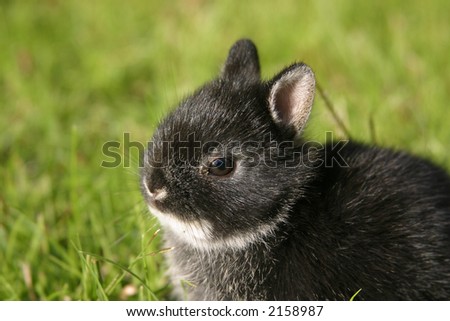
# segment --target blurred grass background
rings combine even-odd
[[[318,80],[355,139],[407,150],[430,159],[449,169],[450,71],[450,2],[446,0],[419,1],[329,1],[321,0],[299,1],[290,0],[268,1],[117,1],[33,0],[9,1],[2,0],[0,7],[0,300],[77,300],[168,299],[168,290],[163,255],[158,253],[160,236],[153,237],[157,222],[148,215],[140,195],[138,181],[137,151],[132,151],[132,166],[109,169],[99,166],[104,159],[101,148],[106,141],[122,141],[124,133],[129,133],[132,140],[146,142],[160,118],[186,94],[217,74],[231,44],[240,37],[251,37],[258,45],[264,77],[268,78],[292,61],[305,61],[314,69]],[[333,130],[339,138],[344,135],[318,96],[306,135],[312,139],[323,141],[327,130]]]

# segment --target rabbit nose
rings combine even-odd
[[[164,175],[161,169],[155,168],[154,168],[147,177],[145,182],[147,189],[147,191],[152,200],[158,200],[160,201],[164,199],[167,195],[167,191],[164,186],[164,182],[165,180]]]
[[[162,189],[155,189],[153,192],[149,191],[149,195],[153,201],[161,201],[167,196],[167,192],[164,188]]]

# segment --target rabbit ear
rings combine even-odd
[[[256,82],[260,80],[260,68],[257,50],[253,42],[247,39],[240,39],[231,48],[227,59],[222,69],[221,78],[230,81],[239,83],[246,82]]]
[[[299,63],[291,66],[285,69],[272,79],[271,84],[269,98],[269,103],[270,111],[275,122],[284,127],[292,128],[298,136],[304,127],[309,117],[313,104],[315,89],[315,79],[313,71],[305,64]]]

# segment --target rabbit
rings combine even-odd
[[[356,300],[450,300],[450,178],[444,170],[424,159],[406,153],[350,141],[320,143],[308,142],[302,135],[313,105],[315,90],[315,77],[311,68],[302,62],[292,64],[267,81],[261,79],[257,49],[250,39],[241,39],[234,44],[218,77],[207,83],[181,102],[157,127],[145,153],[140,182],[144,199],[151,213],[157,217],[162,227],[165,244],[174,249],[167,253],[168,274],[172,280],[175,298],[193,300],[348,300],[359,290]]]

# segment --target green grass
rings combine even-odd
[[[264,77],[269,77],[285,65],[297,60],[304,60],[314,69],[318,80],[335,106],[337,112],[355,139],[408,150],[431,159],[449,169],[450,72],[449,1],[323,1],[165,1],[23,1],[0,1],[0,263],[0,300],[100,300],[169,298],[163,254],[155,254],[161,246],[160,236],[152,237],[158,225],[147,213],[139,192],[136,150],[132,152],[132,166],[107,169],[99,166],[104,159],[100,147],[107,141],[122,139],[124,132],[128,132],[133,140],[144,142],[149,138],[159,118],[183,96],[217,74],[231,44],[242,36],[252,38],[258,44]],[[308,137],[322,141],[326,130],[334,130],[339,137],[342,133],[322,100],[318,96],[307,132]]]
[[[355,295],[354,293],[353,295],[350,299],[349,301],[354,301],[357,296],[362,290],[363,289],[359,289],[356,293],[355,291]]]

